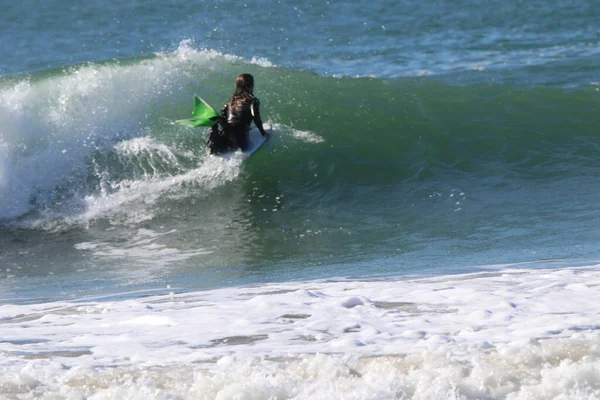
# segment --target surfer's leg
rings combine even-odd
[[[216,125],[211,128],[209,135],[208,146],[211,154],[219,154],[228,151],[230,147],[230,144],[227,136],[223,130],[218,128]]]
[[[248,134],[245,129],[236,129],[234,133],[236,142],[237,142],[237,146],[243,151],[246,151],[248,147]]]

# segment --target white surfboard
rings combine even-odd
[[[223,153],[216,156],[223,158],[228,159],[234,157],[240,157],[244,159],[248,158],[258,151],[267,141],[256,127],[253,127],[249,133],[249,145],[246,151],[239,151]],[[269,123],[263,123],[264,130],[272,135],[273,135],[272,128]]]

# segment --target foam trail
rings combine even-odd
[[[226,160],[216,157],[211,157],[198,168],[179,175],[130,181],[126,180],[114,184],[111,192],[102,192],[97,195],[89,195],[84,198],[85,206],[83,213],[67,217],[66,222],[70,224],[85,223],[98,218],[121,216],[121,222],[138,222],[153,218],[152,204],[164,195],[170,193],[177,196],[182,185],[192,183],[199,185],[204,189],[212,189],[234,179],[238,176],[242,160]],[[139,205],[143,205],[141,210]]]

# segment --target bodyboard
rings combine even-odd
[[[243,152],[239,150],[216,155],[214,156],[227,159],[234,158],[240,158],[245,159],[250,157],[258,151],[267,141],[256,127],[253,127],[249,133],[249,144],[247,149]],[[266,132],[270,134],[272,139],[273,133],[272,128],[269,123],[264,123],[263,126]]]

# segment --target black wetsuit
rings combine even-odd
[[[260,129],[262,134],[264,135],[260,113],[260,101],[254,96],[238,97],[234,96],[229,102],[224,105],[221,111],[223,122],[212,127],[210,133],[208,142],[211,154],[217,154],[239,148],[244,152],[248,146],[248,136],[252,121]]]

